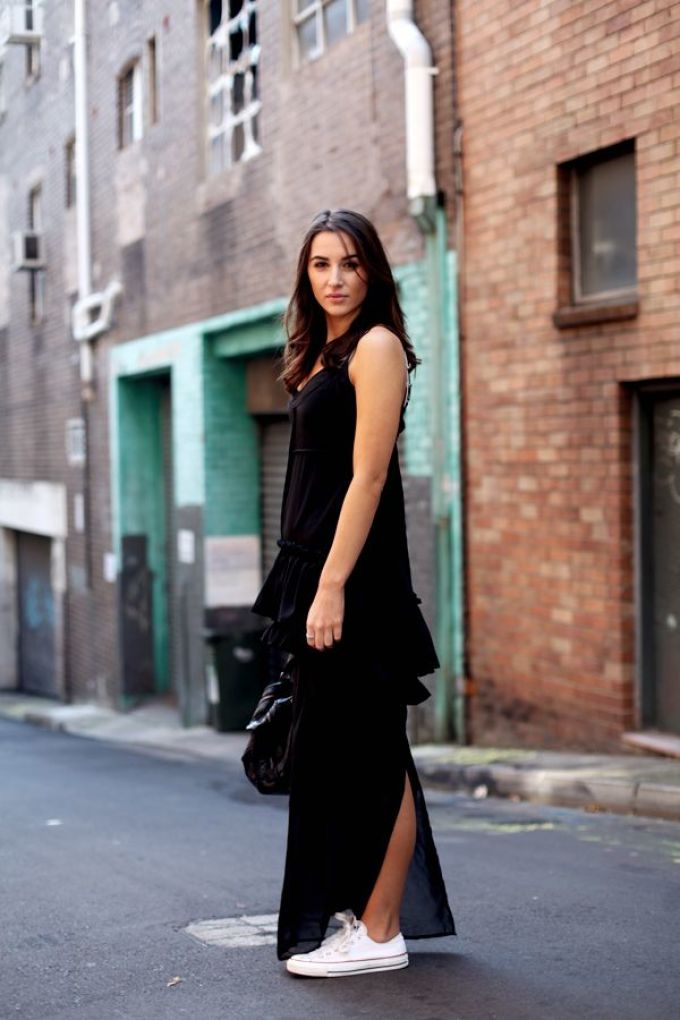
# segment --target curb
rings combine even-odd
[[[574,774],[574,770],[530,768],[500,763],[481,766],[450,763],[426,763],[414,748],[414,757],[424,784],[436,788],[464,792],[477,797],[492,796],[506,798],[520,798],[531,802],[586,810],[638,815],[676,821],[680,821],[680,788],[669,784],[647,782],[638,778],[612,778],[605,775],[589,774]]]
[[[36,704],[39,699],[0,697],[0,717],[37,726],[42,728],[139,750],[150,749],[186,758],[228,762],[239,762],[249,735],[244,732],[231,732],[221,733],[208,726],[183,727],[135,715],[100,706],[88,704],[62,704],[58,703]]]
[[[650,755],[632,754],[618,756],[508,748],[424,744],[412,746],[414,760],[424,787],[465,793],[474,797],[518,798],[535,803],[680,821],[680,761]],[[8,693],[0,694],[0,717],[140,750],[146,748],[200,760],[239,762],[249,735],[244,732],[221,733],[207,726],[185,728],[145,716],[87,703],[65,704]]]

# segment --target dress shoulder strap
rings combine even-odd
[[[402,408],[402,414],[405,409],[409,401],[411,392],[411,385],[412,381],[410,375],[408,358],[405,351],[404,352],[405,363],[407,375],[407,389],[406,394]]]

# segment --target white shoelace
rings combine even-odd
[[[342,927],[324,940],[319,948],[314,952],[320,957],[339,952],[347,952],[355,936],[361,932],[357,919],[353,912],[349,911],[337,912],[332,916],[341,922]]]

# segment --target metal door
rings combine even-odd
[[[153,598],[151,573],[148,563],[148,536],[143,535],[123,535],[122,540],[122,562],[118,589],[120,626],[119,631],[121,669],[123,684],[123,692],[126,696],[135,697],[153,693],[155,673],[154,664],[154,644],[152,602]]]
[[[647,564],[644,573],[642,617],[646,631],[644,645],[647,653],[645,690],[646,722],[664,731],[680,734],[680,392],[650,394],[643,402],[646,420],[643,432],[647,454],[642,463],[643,509],[641,535],[643,562]]]
[[[17,531],[16,536],[17,562],[18,621],[19,626],[18,659],[19,688],[25,692],[47,696],[57,697],[55,661],[55,603],[51,580],[51,540],[46,537]]]

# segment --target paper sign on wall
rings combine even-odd
[[[260,548],[261,542],[259,534],[253,535],[221,536],[208,537],[205,541],[205,574],[206,606],[210,608],[222,606],[242,606],[250,604],[255,598],[259,590],[261,580],[260,561]]]

